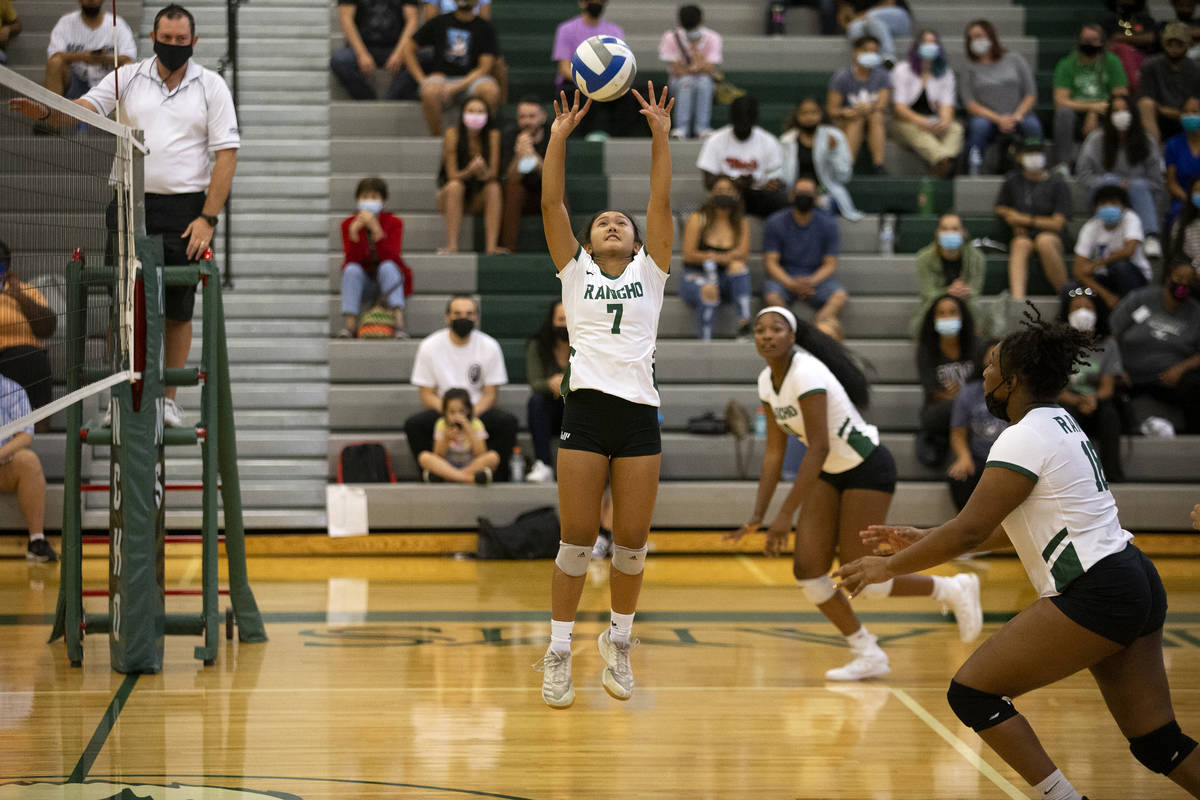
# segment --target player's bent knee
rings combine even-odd
[[[806,599],[813,604],[819,606],[829,601],[837,593],[837,585],[827,574],[816,578],[806,579],[797,579],[797,584],[801,589]]]
[[[859,593],[858,597],[872,599],[878,599],[890,596],[893,585],[893,578],[881,583],[870,584]]]
[[[1168,775],[1196,748],[1197,742],[1182,732],[1177,722],[1173,720],[1165,725],[1145,735],[1129,739],[1131,752],[1138,761],[1148,769],[1159,774]]]
[[[583,546],[570,544],[561,540],[555,563],[562,572],[571,577],[578,577],[586,575],[592,552],[592,546]]]
[[[1010,699],[1003,696],[981,691],[952,680],[947,693],[947,700],[952,710],[962,723],[977,732],[993,727],[1013,717],[1018,714]]]
[[[612,568],[627,575],[637,575],[643,572],[648,546],[635,549],[615,544],[612,559]]]

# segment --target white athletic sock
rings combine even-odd
[[[932,576],[933,586],[933,590],[931,596],[934,600],[940,602],[944,601],[944,596],[947,589],[951,586],[949,578],[938,576]]]
[[[619,643],[628,643],[631,637],[632,627],[635,613],[621,614],[611,610],[610,640]]]
[[[1061,771],[1057,769],[1042,781],[1034,786],[1040,800],[1082,800],[1081,796],[1064,776]]]
[[[45,539],[44,532],[38,532],[34,533],[30,533],[29,537],[29,541],[36,541],[40,539]]]
[[[876,638],[868,632],[865,626],[861,626],[858,631],[846,637],[851,649],[857,652],[861,652],[873,649],[877,647]]]
[[[574,624],[574,620],[568,621],[562,621],[551,619],[551,640],[550,649],[557,652],[570,652],[571,648],[572,634]]]

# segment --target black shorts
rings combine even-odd
[[[1050,598],[1057,608],[1076,623],[1101,636],[1126,646],[1141,637],[1159,630],[1164,624],[1167,607],[1166,593],[1154,564],[1135,546],[1129,542],[1123,551],[1105,557],[1068,585],[1061,594]]]
[[[876,446],[869,456],[858,466],[844,472],[833,474],[822,471],[819,475],[820,479],[833,486],[840,492],[848,490],[871,490],[894,494],[897,480],[897,471],[893,457],[886,447],[881,444]]]
[[[147,236],[161,235],[163,244],[163,266],[186,266],[189,262],[186,254],[188,241],[180,237],[191,222],[202,212],[206,196],[204,192],[174,195],[145,193],[145,223]],[[191,321],[194,313],[195,291],[194,286],[169,286],[164,289],[165,317],[170,320],[181,322]],[[111,232],[117,231],[117,209],[115,200],[109,206],[106,214],[108,227]],[[115,246],[110,240],[106,255],[106,263],[115,263]]]
[[[610,458],[649,456],[661,454],[661,436],[657,407],[632,402],[599,391],[583,389],[566,394],[559,448],[598,453]]]

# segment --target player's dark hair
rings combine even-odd
[[[961,299],[948,294],[943,294],[935,299],[928,309],[922,320],[918,335],[918,352],[925,352],[935,357],[940,350],[939,336],[935,327],[936,309],[943,300],[950,299],[956,304],[963,323],[958,336],[960,359],[975,358],[978,352],[976,326],[968,305]]]
[[[978,352],[979,356],[975,361],[975,366],[971,374],[968,379],[968,382],[972,382],[982,380],[983,372],[986,366],[986,356],[989,351],[998,344],[1000,340],[995,338],[988,338],[980,342]]]
[[[1027,300],[1027,309],[1019,329],[1005,336],[998,351],[997,364],[1003,377],[1017,376],[1036,402],[1054,402],[1078,367],[1086,363],[1085,354],[1096,349],[1094,333],[1077,330],[1061,322],[1043,320],[1036,307]]]
[[[698,27],[702,22],[702,12],[699,6],[693,4],[689,4],[681,7],[679,11],[679,20],[681,27],[689,31]]]
[[[187,9],[180,5],[175,3],[171,3],[156,13],[153,24],[152,31],[156,32],[161,19],[173,20],[183,18],[188,19],[191,35],[195,36],[195,20],[192,14]]]
[[[845,347],[805,320],[797,319],[796,344],[810,353],[819,360],[832,372],[856,407],[862,410],[868,408],[870,400],[869,383],[862,369],[858,366]]]
[[[369,177],[360,180],[355,189],[355,198],[357,199],[367,193],[378,193],[383,201],[388,200],[388,190],[386,182],[382,179],[377,177]]]
[[[582,246],[591,246],[591,242],[590,238],[594,224],[600,216],[614,210],[610,209],[597,212],[590,218],[586,224],[577,234],[577,239]],[[615,212],[624,215],[629,221],[632,227],[634,236],[634,251],[630,255],[631,260],[639,248],[644,242],[641,232],[633,215],[621,210],[615,210]]]
[[[553,372],[559,371],[555,356],[555,350],[558,340],[555,331],[554,318],[557,307],[561,304],[562,300],[556,299],[550,302],[543,322],[529,339],[536,343],[537,356],[548,371]]]
[[[447,390],[442,397],[442,415],[446,415],[449,404],[453,400],[461,400],[465,406],[468,418],[473,420],[474,416],[473,406],[469,392],[465,389],[456,387]]]

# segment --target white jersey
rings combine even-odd
[[[582,249],[558,274],[562,287],[562,297],[571,346],[569,363],[563,379],[564,392],[585,389],[596,390],[636,403],[659,407],[660,399],[654,373],[654,360],[658,326],[667,274],[658,267],[643,247],[618,277],[611,277],[602,272],[588,253]]]
[[[1011,469],[1036,481],[1032,493],[1003,520],[1003,527],[1016,550],[1039,597],[1055,596],[1104,557],[1121,551],[1133,536],[1120,525],[1117,508],[1093,445],[1070,414],[1058,404],[1035,407],[1022,419],[1002,432],[990,451],[985,466]]]
[[[867,423],[849,397],[845,389],[825,364],[806,350],[797,347],[793,353],[791,363],[778,391],[774,388],[769,367],[764,368],[758,379],[758,389],[761,402],[772,410],[776,424],[786,432],[794,434],[804,443],[808,443],[804,419],[800,409],[800,400],[812,394],[821,393],[826,395],[827,411],[826,415],[830,450],[822,468],[826,473],[839,474],[859,466],[879,445],[879,435],[876,427]]]

